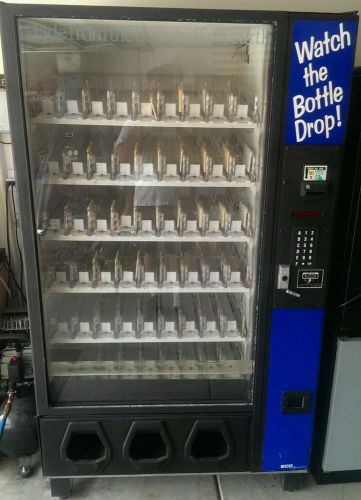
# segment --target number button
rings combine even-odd
[[[314,259],[316,256],[314,251],[318,232],[318,228],[303,228],[298,227],[295,231],[294,235],[295,235],[294,241],[295,245],[293,252],[294,258],[294,264],[298,266],[305,267],[309,267],[315,265]]]

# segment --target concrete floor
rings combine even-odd
[[[119,478],[75,480],[72,499],[105,500],[219,500],[213,476],[177,476],[175,477]],[[361,483],[356,483],[341,485],[316,486],[310,477],[304,489],[298,492],[284,492],[281,487],[279,477],[272,475],[226,475],[221,477],[221,482],[223,493],[223,500],[361,500]],[[0,459],[0,500],[35,500],[50,499],[50,489],[48,481],[42,478],[39,466],[29,479],[22,479],[17,476],[17,462],[9,459]]]

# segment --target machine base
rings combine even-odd
[[[250,458],[252,419],[251,414],[217,415],[177,415],[140,416],[129,417],[109,416],[95,416],[91,418],[58,418],[44,417],[40,418],[40,434],[44,475],[51,478],[116,475],[158,474],[244,472],[251,470]]]
[[[50,480],[51,493],[52,497],[59,497],[60,499],[64,499],[68,498],[71,494],[72,490],[72,481],[71,479],[63,478],[58,478],[54,479]]]

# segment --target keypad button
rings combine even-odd
[[[315,248],[316,240],[318,233],[318,228],[307,228],[297,227],[294,233],[294,239],[293,260],[295,265],[303,267],[309,267],[315,264],[314,260],[316,256],[315,253]]]

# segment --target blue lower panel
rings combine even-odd
[[[322,309],[306,309],[278,310],[274,309],[272,314],[266,396],[264,438],[263,443],[262,471],[273,471],[302,470],[308,467],[311,443],[315,400],[324,312]],[[312,391],[311,411],[301,414],[282,414],[282,395],[283,391]]]

